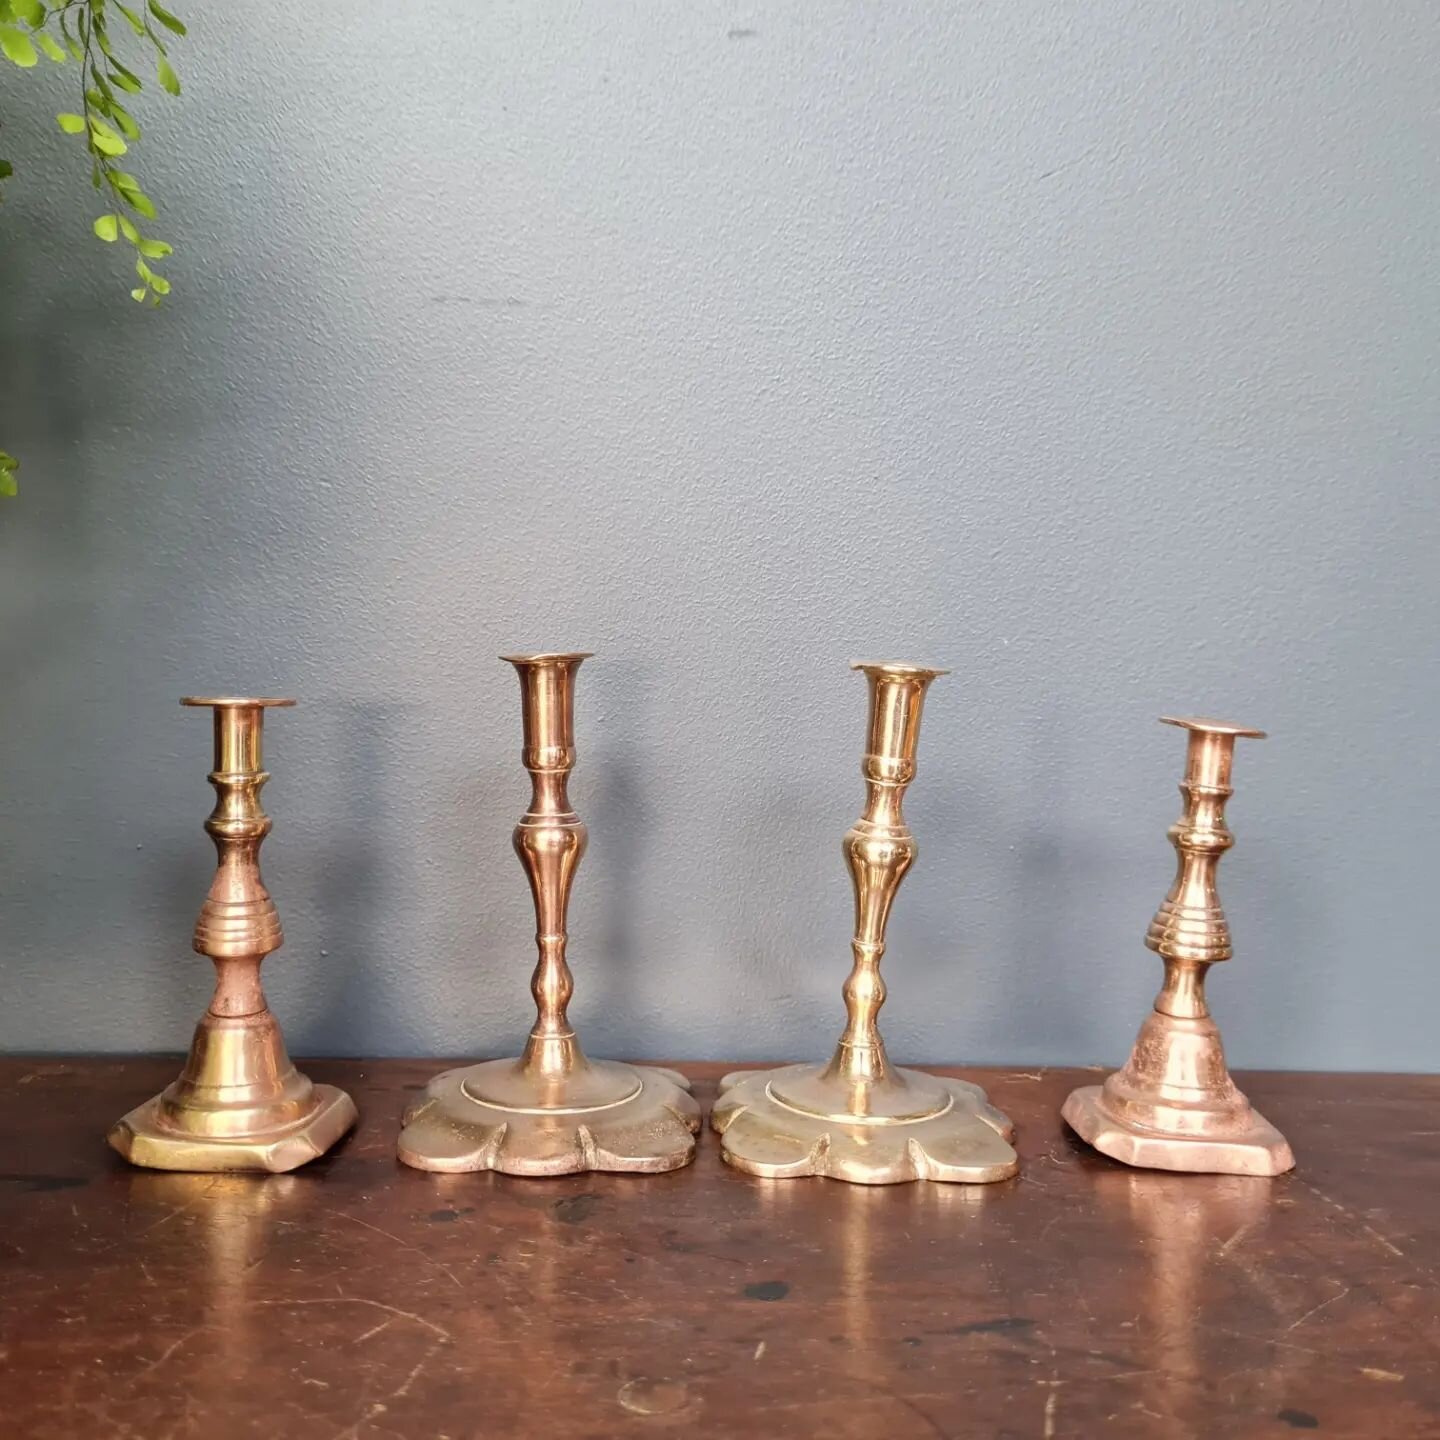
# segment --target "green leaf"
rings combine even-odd
[[[99,217],[94,222],[93,229],[96,237],[107,243],[113,243],[118,238],[118,216],[114,214],[107,214]]]
[[[147,298],[148,292],[144,287],[137,287],[130,291],[131,298],[138,302],[142,302]]]
[[[137,86],[140,85],[139,77],[125,65],[117,60],[111,60],[112,69]],[[113,80],[117,77],[113,74],[109,77]]]
[[[10,0],[9,8],[13,15],[36,29],[44,25],[46,18],[46,9],[41,0]]]
[[[165,296],[171,292],[171,283],[161,275],[152,273],[149,282],[152,289],[157,296]]]
[[[65,45],[73,58],[78,61],[83,61],[83,49],[76,40],[70,28],[68,10],[60,10],[60,28]]]
[[[141,191],[137,189],[125,189],[120,192],[123,200],[138,213],[148,219],[156,218],[157,211],[152,201]]]
[[[146,264],[143,258],[137,258],[135,264],[136,274],[143,280],[148,282],[153,281],[154,277],[153,273]]]
[[[48,32],[41,31],[34,37],[36,42],[53,63],[64,64],[68,61],[67,53]]]
[[[12,177],[14,172],[12,163],[7,160],[0,160],[0,179],[6,179]]]
[[[70,134],[80,134],[86,129],[86,122],[83,116],[69,112],[62,112],[56,115],[57,124],[64,132]]]
[[[157,74],[160,85],[168,93],[173,96],[181,95],[181,85],[178,76],[166,58],[162,55],[157,60]]]
[[[137,248],[142,255],[150,259],[163,259],[173,253],[173,247],[166,242],[150,239],[142,239],[137,242]]]
[[[29,37],[23,32],[11,26],[2,26],[0,30],[0,48],[8,59],[21,68],[30,68],[38,64],[38,55]]]
[[[156,0],[148,0],[148,8],[151,14],[166,28],[176,35],[183,36],[187,35],[187,27],[178,18],[161,7]]]
[[[127,153],[128,147],[119,135],[102,122],[91,119],[90,143],[94,149],[107,156],[118,156]]]
[[[140,15],[132,9],[116,0],[116,6],[128,22],[135,33],[140,36],[145,35],[145,25]]]
[[[141,242],[142,238],[133,223],[124,214],[117,217],[121,234],[132,244],[138,246]]]
[[[18,461],[0,451],[0,495],[12,499],[18,492],[18,486],[15,476],[19,468]]]
[[[143,88],[142,83],[129,72],[119,73],[121,68],[117,65],[108,77],[115,86],[124,91],[131,94],[140,93]]]
[[[141,139],[141,132],[140,128],[133,118],[123,107],[117,103],[112,106],[112,116],[123,134],[128,141],[135,141]]]

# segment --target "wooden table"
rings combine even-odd
[[[1089,1151],[1062,1128],[1058,1105],[1087,1071],[968,1071],[1019,1124],[1020,1179],[986,1188],[918,1184],[870,1189],[821,1180],[763,1183],[726,1170],[708,1132],[694,1168],[658,1178],[583,1176],[547,1181],[415,1173],[391,1158],[401,1109],[439,1062],[313,1062],[309,1072],[350,1089],[363,1113],[359,1131],[332,1155],[288,1177],[188,1176],[130,1170],[102,1144],[108,1123],[170,1079],[178,1060],[0,1060],[0,1434],[18,1440],[450,1437],[776,1436],[869,1437],[1091,1437],[1440,1436],[1440,1077],[1253,1074],[1242,1084],[1293,1142],[1301,1168],[1277,1181],[1130,1171]],[[682,1065],[707,1103],[721,1066]]]

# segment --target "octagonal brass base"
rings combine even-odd
[[[276,1173],[288,1172],[321,1156],[354,1125],[358,1111],[348,1094],[330,1085],[313,1086],[314,1106],[304,1117],[290,1125],[253,1136],[218,1137],[183,1133],[161,1124],[166,1096],[154,1096],[114,1124],[108,1136],[109,1144],[131,1163],[151,1169],[196,1172],[262,1171]]]
[[[398,1144],[398,1159],[416,1168],[446,1172],[490,1170],[521,1176],[555,1176],[587,1171],[657,1173],[680,1169],[694,1159],[700,1114],[686,1079],[675,1070],[584,1060],[569,1075],[545,1081],[516,1059],[487,1062],[443,1072],[428,1083],[425,1097],[407,1111]]]
[[[1154,1129],[1117,1116],[1106,1105],[1102,1086],[1086,1086],[1073,1091],[1062,1108],[1063,1118],[1080,1137],[1102,1153],[1130,1166],[1182,1172],[1221,1173],[1272,1177],[1292,1169],[1295,1163],[1291,1148],[1281,1133],[1246,1103],[1237,1114],[1230,1108],[1222,1115],[1226,1130],[1222,1136]]]
[[[722,1158],[735,1169],[766,1178],[819,1176],[872,1185],[922,1180],[957,1183],[989,1183],[1010,1178],[1018,1172],[1018,1157],[1009,1143],[1015,1131],[1007,1116],[989,1104],[983,1090],[970,1083],[903,1069],[889,1069],[884,1083],[868,1095],[864,1113],[857,1113],[855,1086],[833,1076],[825,1066],[809,1064],[764,1071],[743,1071],[724,1076],[711,1119],[722,1138]]]

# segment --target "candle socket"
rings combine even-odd
[[[272,824],[260,805],[259,792],[269,778],[262,765],[263,710],[295,704],[287,699],[189,697],[181,704],[213,708],[215,741],[214,768],[208,777],[217,794],[216,806],[205,825],[219,852],[217,871],[195,927],[192,948],[214,961],[217,980],[210,1006],[198,1024],[184,1069],[174,1083],[114,1124],[108,1142],[131,1163],[153,1169],[202,1172],[257,1170],[277,1172],[292,1170],[324,1153],[356,1122],[356,1108],[348,1095],[332,1086],[312,1084],[290,1061],[278,1022],[266,1003],[259,975],[262,959],[282,946],[283,934],[276,909],[261,879],[257,853]]]
[[[587,653],[504,655],[517,670],[521,683],[524,742],[522,762],[532,778],[532,801],[513,833],[513,845],[529,879],[536,912],[538,959],[531,986],[537,1007],[536,1020],[521,1056],[444,1071],[429,1082],[424,1098],[406,1112],[398,1146],[399,1160],[417,1168],[450,1173],[491,1169],[514,1175],[545,1176],[591,1171],[658,1173],[682,1167],[694,1158],[700,1111],[683,1076],[671,1070],[587,1059],[565,1013],[574,986],[566,959],[568,898],[587,840],[587,830],[568,802],[567,781],[575,762],[573,707],[575,674]]]
[[[1189,733],[1186,772],[1180,784],[1186,812],[1168,833],[1179,857],[1175,882],[1150,924],[1145,943],[1164,960],[1165,978],[1151,1014],[1144,1020],[1128,1063],[1099,1086],[1079,1087],[1066,1100],[1062,1115],[1078,1135],[1106,1155],[1133,1166],[1156,1169],[1271,1176],[1293,1168],[1294,1158],[1282,1134],[1255,1111],[1229,1075],[1219,1031],[1205,1001],[1205,980],[1209,966],[1232,958],[1230,931],[1215,887],[1218,862],[1234,839],[1224,820],[1236,738],[1264,738],[1264,732],[1212,720],[1162,717]]]
[[[977,1086],[891,1065],[876,1023],[887,992],[879,970],[889,912],[902,879],[913,864],[918,848],[902,814],[903,794],[914,776],[922,706],[929,683],[947,671],[911,665],[855,662],[870,684],[868,738],[862,769],[868,793],[863,813],[841,845],[855,886],[855,925],[852,970],[843,990],[848,1020],[830,1062],[724,1076],[711,1122],[722,1138],[722,1157],[736,1169],[772,1179],[817,1175],[869,1185],[918,1180],[979,1183],[1003,1180],[1017,1173],[1018,1160],[1010,1144],[1014,1127]]]

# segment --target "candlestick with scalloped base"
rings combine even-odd
[[[588,1171],[663,1172],[682,1167],[694,1158],[700,1111],[683,1076],[671,1070],[588,1059],[565,1013],[574,986],[566,959],[568,899],[588,831],[570,806],[566,782],[575,762],[573,711],[575,674],[586,653],[505,655],[520,676],[524,733],[522,760],[532,779],[532,801],[513,834],[513,845],[530,882],[536,912],[539,959],[531,984],[538,1015],[522,1055],[446,1071],[429,1082],[425,1096],[406,1114],[397,1152],[403,1163],[427,1170],[457,1172],[489,1169],[517,1175],[546,1176]]]
[[[843,990],[848,1021],[830,1062],[724,1076],[711,1124],[721,1134],[723,1159],[737,1169],[770,1179],[819,1175],[869,1185],[921,1180],[977,1183],[1004,1180],[1018,1171],[1011,1124],[976,1085],[895,1067],[888,1059],[876,1021],[887,992],[879,971],[889,910],[918,849],[901,811],[903,795],[914,776],[922,705],[929,684],[947,671],[914,665],[858,662],[851,666],[867,675],[870,702],[867,746],[862,768],[868,792],[864,812],[842,841],[855,891],[854,966]]]

